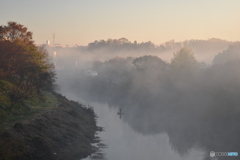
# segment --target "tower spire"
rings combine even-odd
[[[53,33],[53,47],[55,44],[55,33]]]

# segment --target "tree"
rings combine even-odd
[[[173,54],[175,55],[171,61],[171,68],[175,73],[186,74],[190,74],[196,72],[199,68],[199,64],[195,58],[193,52],[190,48],[184,47],[177,52]]]
[[[3,79],[8,79],[12,77],[13,78],[22,70],[21,66],[23,66],[23,65],[28,58],[23,49],[20,45],[17,45],[17,44],[7,40],[3,40],[5,41],[0,41],[0,63],[0,78]]]
[[[48,59],[47,52],[43,48],[39,48],[33,43],[32,38],[32,33],[26,30],[28,29],[22,25],[15,22],[9,22],[7,26],[0,26],[0,33],[1,36],[0,41],[0,79],[4,79],[11,82],[17,86],[12,93],[12,97],[19,97],[16,99],[21,99],[25,96],[30,96],[41,92],[39,91],[47,87],[53,87],[53,83],[55,78],[55,75],[53,71],[53,66]]]
[[[235,62],[238,61],[239,63],[240,59],[240,43],[235,43],[234,45],[230,45],[227,49],[228,50],[225,50],[222,52],[216,55],[213,60],[213,64],[218,64],[231,63],[235,61]]]
[[[148,56],[143,56],[135,59],[133,62],[133,65],[137,68],[135,69],[142,70],[166,70],[167,66],[166,62],[165,62],[156,56],[146,55]]]
[[[12,42],[18,39],[21,39],[24,43],[33,44],[32,36],[32,32],[28,31],[27,28],[22,25],[15,22],[8,22],[8,25],[6,26],[0,26],[0,39],[1,41],[6,40],[12,41]]]
[[[181,91],[187,90],[188,92],[192,89],[194,89],[193,85],[194,86],[196,86],[199,78],[200,65],[196,59],[195,58],[191,49],[186,47],[182,47],[178,52],[174,53],[174,56],[172,60],[171,60],[169,76],[170,80],[170,83],[173,90],[181,88],[179,91],[183,92]],[[177,92],[174,93],[178,94]]]

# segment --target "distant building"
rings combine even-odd
[[[50,40],[47,40],[46,43],[47,46],[50,46]]]

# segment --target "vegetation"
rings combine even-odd
[[[28,31],[28,29],[22,25],[15,22],[8,22],[8,25],[4,26],[0,26],[0,114],[3,115],[10,114],[14,113],[13,110],[26,110],[27,108],[30,110],[28,102],[30,98],[31,99],[36,102],[36,99],[42,100],[46,100],[45,96],[44,91],[51,91],[54,85],[55,75],[53,70],[53,66],[48,59],[47,52],[42,48],[37,47],[32,39],[32,32]]]
[[[100,129],[96,125],[95,114],[91,108],[87,108],[75,102],[69,100],[53,91],[54,87],[55,73],[54,75],[53,66],[48,59],[47,52],[42,48],[35,45],[32,39],[32,33],[28,31],[26,27],[15,22],[9,22],[7,26],[0,26],[0,160],[13,160],[31,159],[38,160],[47,159],[51,160],[62,159],[79,159],[86,157],[95,151],[91,145],[95,141],[95,132]]]
[[[78,159],[85,158],[99,149],[91,147],[91,143],[97,143],[100,141],[95,138],[95,132],[100,129],[96,125],[95,116],[91,108],[87,108],[75,102],[71,101],[60,95],[55,93],[50,94],[49,93],[44,93],[50,102],[42,103],[42,106],[36,106],[34,107],[39,107],[35,114],[26,115],[26,111],[22,116],[24,117],[15,116],[11,115],[12,120],[15,118],[15,122],[12,121],[11,126],[9,125],[0,125],[0,160],[21,160],[25,159],[32,160],[44,160],[42,159],[53,160]],[[59,107],[56,107],[49,109],[52,105],[56,104],[57,101]],[[43,112],[43,111],[43,106],[49,106],[44,108],[47,111]]]

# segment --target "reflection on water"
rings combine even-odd
[[[125,117],[123,116],[121,120],[117,114],[119,110],[116,108],[110,108],[107,104],[91,103],[92,106],[94,106],[95,111],[99,117],[98,121],[98,125],[104,127],[105,131],[99,134],[102,140],[108,147],[104,150],[106,153],[106,159],[111,160],[131,160],[159,159],[174,160],[193,160],[191,159],[199,160],[203,160],[203,152],[197,149],[191,149],[188,155],[181,156],[172,150],[172,148],[169,144],[169,139],[167,134],[144,135],[133,130],[129,124],[124,121]]]
[[[85,160],[97,159],[120,160],[130,159],[133,160],[158,159],[173,160],[225,160],[237,158],[238,157],[210,157],[210,151],[221,152],[236,152],[240,153],[239,134],[239,119],[238,114],[233,114],[222,117],[220,116],[214,117],[207,115],[205,117],[192,114],[190,117],[179,112],[173,114],[169,113],[162,113],[153,109],[149,110],[147,108],[139,110],[136,106],[128,107],[121,106],[123,114],[120,120],[119,114],[119,107],[102,103],[84,102],[93,106],[98,118],[98,126],[104,127],[104,131],[99,133],[101,143],[107,145],[107,148],[103,147],[90,157]],[[82,102],[78,96],[65,93],[68,98]]]
[[[204,152],[200,149],[195,147],[191,148],[187,154],[180,155],[179,153],[175,151],[173,146],[170,145],[171,141],[168,134],[163,132],[158,134],[147,134],[139,131],[132,126],[130,126],[134,124],[127,123],[131,121],[126,118],[130,115],[124,112],[124,114],[120,120],[118,113],[119,109],[115,107],[109,107],[108,104],[96,103],[90,103],[90,105],[93,106],[96,113],[98,117],[98,126],[104,127],[104,131],[99,133],[98,135],[101,139],[101,143],[107,145],[107,148],[104,147],[91,156],[85,159],[86,160],[96,159],[119,160],[137,160],[154,159],[177,160],[203,160],[204,156]],[[67,94],[67,97],[75,100],[79,100],[79,98],[73,95]],[[139,121],[138,127],[139,126],[143,125],[143,122]]]

